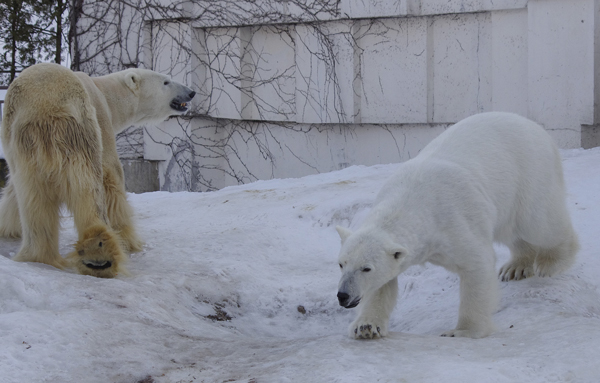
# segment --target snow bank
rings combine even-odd
[[[597,382],[600,377],[600,258],[596,254],[600,244],[600,150],[570,150],[562,152],[569,191],[569,204],[582,246],[575,266],[562,276],[544,279],[537,278],[501,284],[502,302],[494,317],[499,331],[485,339],[440,338],[439,334],[455,326],[458,308],[458,277],[432,265],[411,268],[400,279],[400,295],[390,323],[391,337],[374,341],[358,341],[346,338],[347,328],[355,313],[337,305],[339,239],[334,225],[357,228],[378,191],[397,165],[358,167],[297,179],[263,181],[210,193],[151,193],[129,196],[135,210],[141,236],[147,241],[143,252],[132,255],[128,267],[132,275],[108,281],[61,271],[44,265],[19,263],[9,259],[18,249],[19,241],[0,239],[0,341],[0,382],[132,382],[136,383],[215,382],[546,382],[550,381]],[[71,218],[64,217],[60,251],[67,253],[76,237]],[[508,259],[508,250],[498,246],[498,266]]]

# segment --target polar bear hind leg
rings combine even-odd
[[[105,225],[96,225],[87,228],[83,233],[82,238],[75,244],[75,251],[69,254],[68,258],[80,274],[89,275],[104,278],[111,278],[120,273],[127,274],[123,266],[126,257],[122,250],[119,238],[112,230]]]
[[[535,175],[529,174],[530,183],[528,187],[522,191],[520,199],[521,203],[517,210],[517,217],[514,226],[514,243],[508,243],[511,252],[511,260],[500,269],[499,276],[503,281],[518,280],[535,276],[541,277],[552,276],[567,270],[574,263],[576,254],[579,248],[578,239],[573,227],[566,203],[566,194],[561,160],[557,148],[551,147],[553,151],[547,151],[546,155],[542,155],[538,158],[546,158],[535,167],[541,170]]]
[[[68,266],[67,262],[60,256],[58,243],[59,227],[59,209],[60,203],[56,194],[51,191],[43,181],[34,178],[21,179],[17,176],[14,180],[16,189],[16,193],[22,226],[22,239],[21,248],[13,260],[23,262],[40,262],[62,269]]]
[[[79,273],[98,277],[111,278],[120,273],[126,273],[122,264],[126,258],[121,247],[120,239],[110,227],[105,200],[101,163],[98,157],[98,160],[89,162],[73,161],[67,170],[68,176],[68,190],[66,198],[67,207],[73,214],[75,225],[79,234],[79,239],[75,246],[75,251],[69,254],[68,258],[72,266],[76,268]]]
[[[13,184],[9,177],[9,179],[2,193],[2,196],[0,200],[0,237],[20,238],[22,234],[21,222],[19,214],[18,204]]]
[[[519,239],[509,246],[511,253],[511,260],[501,267],[499,272],[499,276],[502,281],[519,280],[531,277],[534,275],[534,263],[540,249],[521,239]]]
[[[560,244],[552,248],[548,249],[540,248],[533,267],[535,275],[541,277],[553,276],[569,269],[574,263],[576,254],[579,249],[579,245],[577,236],[571,228],[571,232],[567,239]]]
[[[579,248],[577,237],[575,233],[571,230],[571,234],[563,242],[556,246],[551,248],[545,248],[533,245],[521,239],[517,240],[511,247],[511,260],[501,267],[499,274],[500,279],[504,281],[519,280],[535,276],[542,277],[550,277],[565,271],[571,267],[575,260],[575,256]]]
[[[511,260],[500,269],[499,275],[502,281],[518,280],[535,276],[541,277],[552,276],[567,270],[574,263],[576,254],[579,249],[578,239],[573,227],[565,202],[564,191],[562,184],[562,170],[558,164],[558,169],[560,182],[548,185],[544,189],[548,191],[546,200],[539,197],[538,201],[546,201],[536,206],[536,214],[521,217],[518,227],[517,238],[509,247],[511,251]]]

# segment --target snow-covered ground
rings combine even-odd
[[[114,383],[271,382],[600,382],[600,149],[562,151],[569,194],[568,204],[582,245],[575,267],[559,277],[501,283],[502,299],[495,320],[499,331],[484,339],[443,338],[438,335],[456,325],[458,302],[458,277],[433,265],[414,267],[400,277],[400,296],[391,320],[391,335],[383,340],[360,341],[347,338],[347,328],[356,312],[338,307],[336,296],[340,273],[337,260],[340,244],[335,225],[357,228],[379,189],[398,165],[349,168],[341,171],[295,179],[263,181],[210,193],[154,193],[130,195],[141,236],[148,242],[143,252],[133,255],[128,266],[131,275],[107,281],[58,270],[39,264],[14,263],[10,258],[20,243],[0,238],[0,344],[0,382]],[[61,251],[66,254],[77,237],[70,218],[66,217],[61,235]],[[498,267],[509,258],[507,249],[498,246]]]

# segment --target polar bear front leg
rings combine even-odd
[[[143,242],[137,235],[132,218],[133,216],[133,210],[127,200],[124,184],[123,172],[119,162],[112,167],[105,167],[103,183],[104,185],[107,210],[108,215],[112,228],[119,236],[126,251],[129,252],[140,252],[143,248]]]
[[[358,317],[349,327],[350,336],[359,339],[371,339],[388,336],[388,324],[391,313],[395,306],[398,293],[398,283],[397,278],[394,278],[379,289],[372,295],[363,299],[359,306],[360,311]]]
[[[497,306],[498,298],[498,281],[493,265],[495,257],[492,252],[489,258],[481,260],[467,270],[462,270],[459,272],[460,280],[460,296],[459,317],[456,329],[445,332],[440,336],[447,337],[461,337],[480,338],[488,336],[494,331],[495,327],[492,319],[492,315]]]

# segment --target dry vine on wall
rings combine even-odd
[[[172,155],[165,169],[167,188],[176,167],[181,188],[189,190],[214,190],[228,183],[241,183],[277,176],[277,159],[286,156],[311,172],[328,171],[334,169],[321,169],[315,159],[309,157],[289,141],[305,140],[310,143],[317,136],[336,134],[354,134],[352,129],[342,129],[340,124],[360,122],[360,109],[353,100],[360,91],[360,45],[357,40],[369,34],[381,34],[385,39],[384,25],[376,20],[355,23],[340,13],[338,0],[288,1],[227,0],[222,1],[72,0],[70,14],[71,29],[69,38],[72,49],[72,68],[93,75],[100,75],[132,67],[148,68],[170,75],[176,80],[192,86],[197,92],[192,113],[157,127],[129,129],[118,135],[118,145],[122,157],[137,158],[144,156],[145,145],[168,147]],[[347,60],[354,61],[350,75],[340,79],[339,72],[347,69]]]

